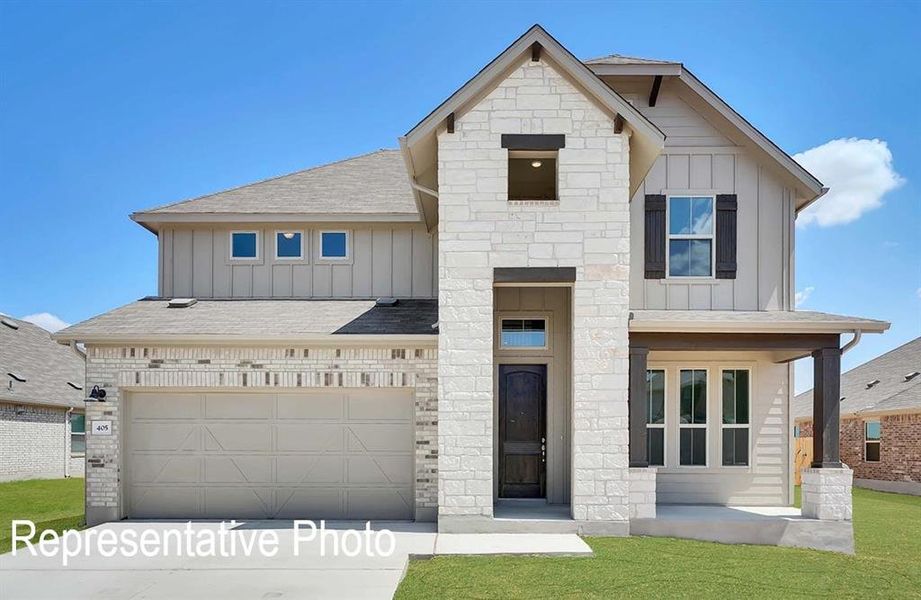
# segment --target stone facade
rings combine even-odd
[[[87,347],[87,384],[91,389],[95,384],[107,391],[105,402],[87,403],[87,430],[93,420],[111,420],[113,427],[113,436],[87,436],[87,480],[86,499],[87,521],[91,524],[119,519],[124,515],[119,478],[120,458],[119,453],[121,400],[126,389],[152,391],[160,388],[239,389],[267,391],[284,388],[334,388],[401,387],[415,389],[415,499],[417,520],[433,520],[437,503],[437,350],[429,345],[386,347],[340,347],[100,346]]]
[[[842,462],[852,469],[856,480],[865,480],[895,482],[921,485],[921,413],[884,415],[873,417],[858,417],[842,415],[840,429],[840,457]],[[880,462],[869,462],[865,461],[864,440],[865,421],[870,419],[879,419],[881,427]],[[800,423],[802,437],[809,437],[813,435],[812,420]]]
[[[808,468],[802,470],[802,513],[805,518],[834,521],[850,521],[852,517],[852,494],[853,472],[847,468],[836,469],[832,468]]]
[[[614,134],[614,121],[546,61],[524,62],[486,96],[456,117],[454,134],[441,129],[438,136],[439,218],[439,520],[488,518],[493,516],[493,396],[494,392],[493,323],[493,269],[497,267],[575,267],[572,334],[573,364],[572,514],[576,520],[622,524],[624,534],[629,514],[627,391],[628,382],[629,146],[627,134]],[[508,152],[500,146],[501,133],[565,134],[566,142],[558,157],[558,201],[509,202],[507,190]]]
[[[655,518],[657,513],[656,508],[657,500],[656,489],[657,472],[655,468],[629,468],[629,475],[630,484],[629,493],[630,519],[647,518]]]
[[[62,478],[66,476],[83,477],[83,457],[70,455],[70,428],[66,409],[57,407],[22,404],[0,403],[0,481],[27,479]]]

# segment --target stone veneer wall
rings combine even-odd
[[[523,63],[473,107],[457,115],[453,135],[443,129],[438,133],[439,222],[439,519],[490,518],[493,513],[493,267],[577,267],[577,278],[573,292],[573,363],[572,515],[576,520],[618,522],[617,531],[625,532],[629,513],[627,393],[628,379],[629,147],[627,134],[615,134],[613,120],[544,60]],[[566,134],[566,143],[558,157],[558,201],[509,202],[507,191],[507,151],[500,147],[502,133]]]
[[[82,458],[70,456],[70,434],[66,408],[46,406],[0,402],[0,481],[45,478],[63,478],[65,474],[65,462],[69,463],[69,476],[83,477]]]
[[[437,350],[429,345],[373,347],[268,347],[158,346],[88,346],[86,366],[88,390],[96,384],[107,391],[106,402],[87,403],[86,500],[87,519],[90,525],[123,517],[119,485],[119,442],[120,432],[119,414],[123,389],[128,388],[150,391],[159,388],[239,389],[268,391],[284,388],[318,388],[409,387],[415,390],[415,465],[416,473],[415,498],[417,519],[434,520],[437,503]],[[89,431],[92,420],[112,420],[113,436],[93,436]]]

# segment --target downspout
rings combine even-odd
[[[853,338],[846,343],[841,349],[841,354],[842,356],[860,342],[862,335],[862,330],[857,329],[853,331]]]
[[[70,457],[70,438],[71,416],[75,408],[71,407],[66,411],[65,426],[65,446],[64,444],[65,451],[64,455],[65,459],[64,466],[64,477],[66,478],[70,477],[69,467]]]

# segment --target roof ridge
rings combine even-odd
[[[667,64],[682,64],[676,61],[643,57],[618,53],[610,53],[602,56],[598,56],[586,59],[586,60],[582,62],[589,63],[594,61],[598,61],[610,58],[620,58],[654,63]]]
[[[333,166],[350,161],[355,160],[382,153],[399,152],[399,149],[391,148],[379,148],[379,149],[361,154],[306,168],[266,178],[245,184],[231,187],[206,194],[186,199],[157,206],[132,213],[134,215],[149,213],[226,193],[244,189],[295,175],[297,175]]]

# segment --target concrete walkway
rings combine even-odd
[[[373,530],[387,529],[393,532],[396,552],[386,557],[346,556],[333,554],[331,537],[327,537],[326,554],[321,553],[320,539],[299,544],[299,554],[295,556],[292,523],[282,521],[240,523],[236,529],[246,534],[275,533],[279,542],[277,555],[270,558],[259,554],[209,557],[167,556],[102,557],[97,552],[72,558],[67,567],[63,566],[61,557],[32,556],[27,550],[20,549],[15,557],[8,553],[0,556],[0,598],[57,600],[61,598],[122,600],[142,598],[146,600],[195,598],[254,599],[334,598],[341,599],[391,599],[399,584],[411,556],[431,556],[437,554],[544,554],[591,555],[591,549],[576,535],[498,534],[470,535],[436,533],[433,524],[394,522],[372,522]],[[134,522],[112,523],[85,530],[80,534],[82,542],[107,530],[120,537],[129,529],[135,537],[148,528],[161,534],[167,530],[185,530],[185,522]],[[364,522],[327,522],[326,527],[339,533],[347,529],[364,530]],[[195,522],[192,526],[195,535],[204,530],[218,531],[219,523]]]

